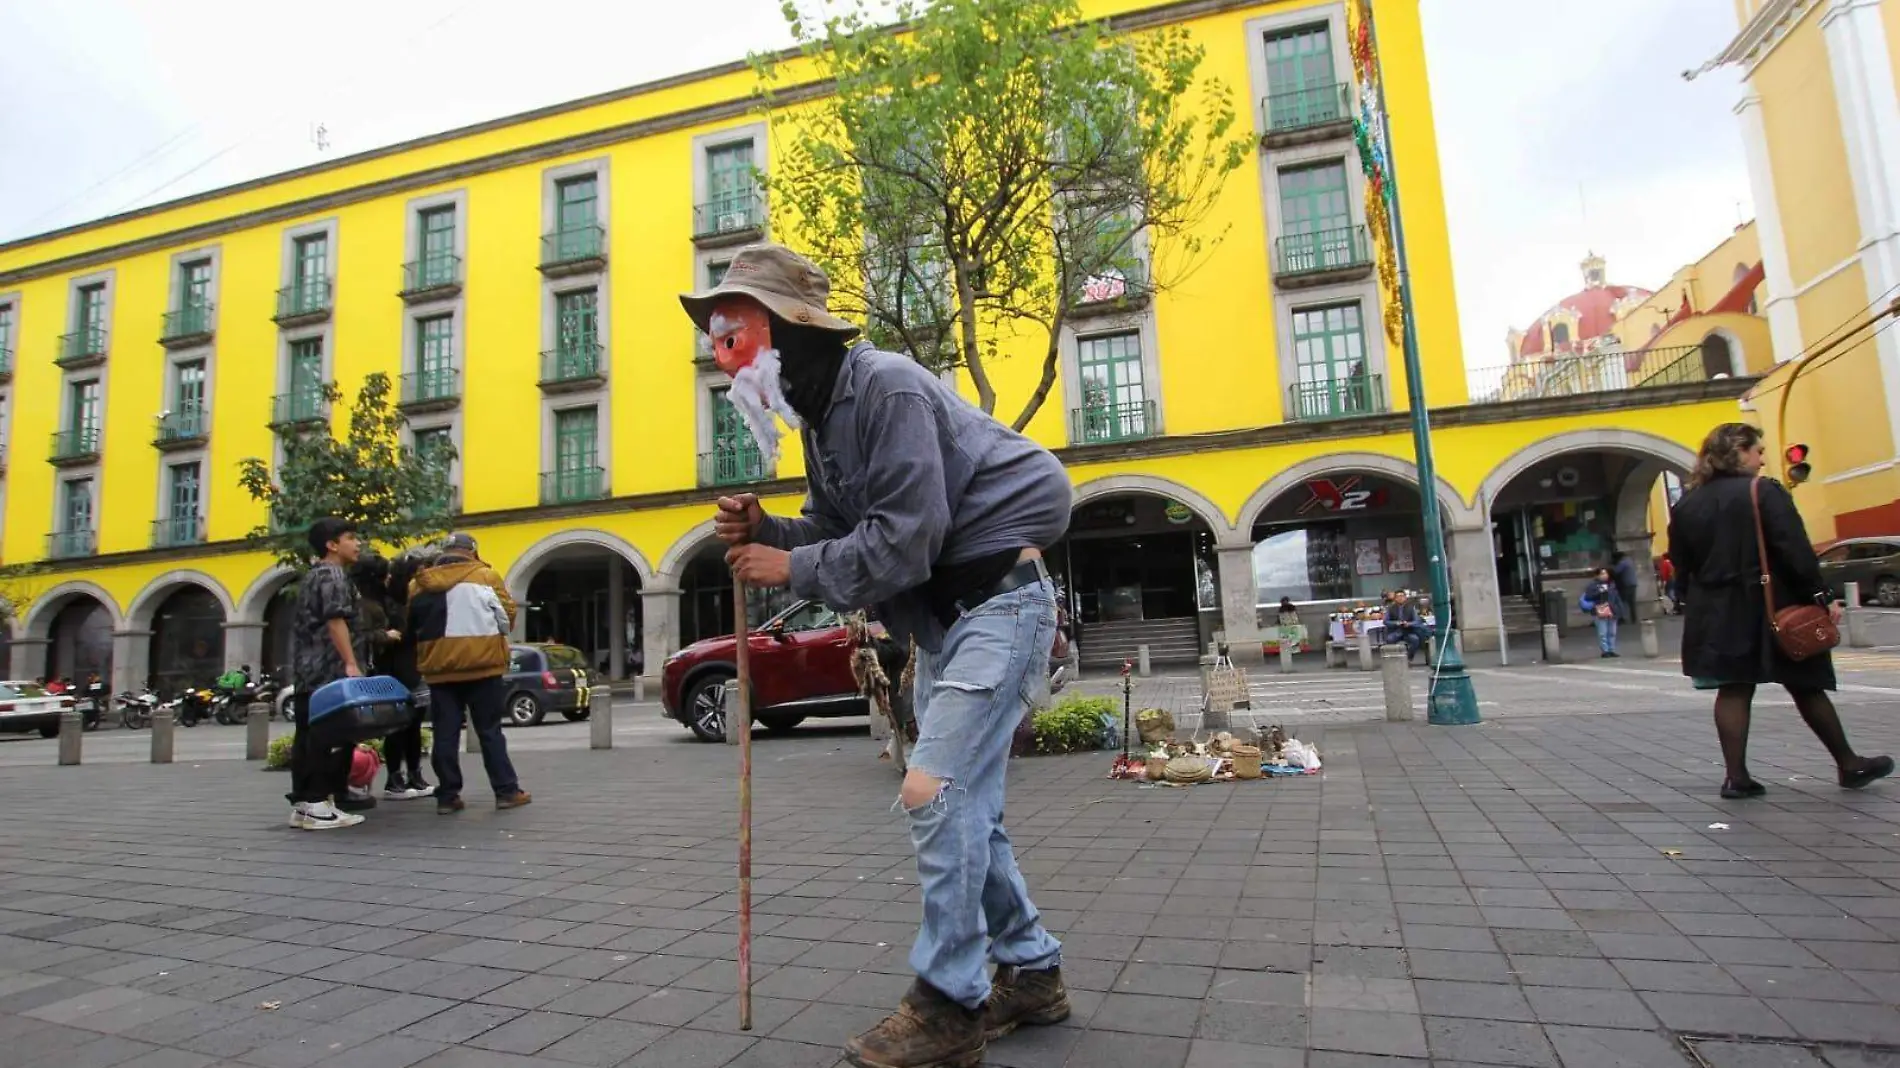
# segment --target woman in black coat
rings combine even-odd
[[[423,550],[411,550],[398,556],[388,573],[384,598],[396,637],[386,651],[379,655],[379,668],[414,692],[423,690],[423,682],[418,669],[416,638],[407,616],[410,585],[417,573],[432,562],[432,556]],[[422,750],[421,725],[428,718],[427,697],[418,697],[418,715],[407,725],[389,736],[384,744],[388,779],[385,795],[395,798],[418,798],[432,795],[434,789],[421,772]]]
[[[1683,670],[1699,689],[1717,690],[1714,717],[1727,772],[1720,794],[1725,798],[1758,797],[1766,790],[1748,774],[1746,746],[1755,686],[1771,682],[1787,689],[1805,722],[1836,760],[1840,785],[1860,789],[1894,770],[1892,757],[1860,757],[1852,751],[1837,713],[1827,694],[1836,685],[1831,656],[1825,653],[1802,661],[1788,660],[1773,639],[1766,612],[1751,491],[1764,462],[1761,431],[1748,424],[1728,423],[1717,426],[1703,442],[1689,491],[1674,508],[1669,529],[1670,553],[1688,593],[1682,642]],[[1774,480],[1760,480],[1761,523],[1777,607],[1811,601],[1828,606],[1838,623],[1842,608],[1832,601],[1801,518],[1788,491]]]

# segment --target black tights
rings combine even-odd
[[[1755,685],[1751,684],[1732,684],[1719,687],[1714,708],[1714,718],[1729,783],[1737,787],[1753,782],[1746,767],[1746,750]],[[1860,763],[1847,740],[1844,728],[1830,698],[1823,689],[1788,689],[1804,721],[1826,748],[1842,771],[1851,770]]]

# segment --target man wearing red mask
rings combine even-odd
[[[719,286],[680,298],[692,320],[713,340],[716,362],[735,380],[732,395],[768,457],[777,454],[777,419],[800,431],[810,488],[800,517],[767,516],[750,493],[720,499],[715,524],[736,576],[752,586],[779,587],[843,610],[872,606],[897,640],[916,642],[915,703],[919,732],[897,804],[908,820],[923,894],[923,918],[910,960],[918,978],[891,1017],[846,1044],[846,1059],[862,1068],[967,1068],[979,1064],[987,1041],[1025,1024],[1058,1023],[1071,1009],[1060,973],[1060,945],[1042,926],[1002,825],[1009,744],[1026,704],[1046,697],[1048,657],[1057,617],[1053,588],[1040,555],[1066,532],[1072,500],[1068,476],[1052,454],[973,407],[917,362],[854,339],[858,329],[826,311],[830,283],[815,265],[781,246],[761,245],[740,250]]]

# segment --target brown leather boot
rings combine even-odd
[[[977,1068],[986,1049],[982,1010],[970,1010],[952,1001],[919,978],[901,1000],[898,1009],[872,1029],[850,1040],[845,1047],[846,1060],[859,1068]]]
[[[1047,1025],[1064,1021],[1071,1013],[1071,1004],[1058,967],[1032,971],[1000,964],[993,979],[991,995],[986,1005],[985,1024],[985,1040],[994,1040],[1008,1034],[1022,1024]]]

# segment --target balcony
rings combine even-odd
[[[107,351],[107,333],[103,328],[94,327],[59,336],[58,351],[54,361],[56,365],[66,369],[75,369],[94,366],[104,363]]]
[[[151,547],[155,549],[174,548],[201,544],[205,541],[204,523],[202,517],[195,514],[189,514],[162,518],[152,521]]]
[[[97,462],[100,455],[102,432],[98,427],[84,427],[54,432],[51,437],[51,445],[49,453],[49,462],[57,466],[70,466]]]
[[[1100,404],[1071,410],[1071,445],[1081,445],[1138,440],[1157,436],[1160,430],[1155,403],[1152,399],[1124,404]]]
[[[444,519],[461,514],[459,487],[450,487],[443,498],[418,504],[410,511],[413,518],[437,518]]]
[[[209,342],[214,332],[214,305],[206,301],[182,304],[178,309],[165,313],[162,318],[160,344],[169,349],[185,348]]]
[[[403,286],[398,295],[407,303],[416,303],[452,297],[460,293],[462,288],[461,258],[453,254],[442,253],[424,257],[405,263],[403,267]]]
[[[208,413],[199,405],[192,405],[158,416],[153,445],[162,451],[168,451],[199,446],[208,440]]]
[[[1563,351],[1553,354],[1527,356],[1501,366],[1470,368],[1467,372],[1470,404],[1489,404],[1660,387],[1707,381],[1712,377],[1700,345],[1626,350],[1610,347],[1589,351]]]
[[[600,387],[606,382],[606,365],[602,346],[597,343],[567,345],[541,353],[541,375],[538,385],[545,393],[559,393],[583,391]]]
[[[13,374],[13,351],[10,347],[0,346],[0,383],[10,382]]]
[[[273,319],[282,327],[292,327],[317,323],[327,320],[331,315],[333,303],[332,283],[327,279],[306,279],[277,290],[277,309]]]
[[[1389,407],[1382,375],[1371,374],[1323,381],[1293,383],[1288,388],[1288,400],[1285,416],[1286,421],[1320,421],[1387,412]]]
[[[541,257],[538,269],[546,276],[556,277],[588,273],[604,269],[606,258],[605,230],[600,224],[586,224],[552,231],[542,238]]]
[[[741,445],[717,447],[711,452],[700,454],[698,458],[698,484],[702,487],[733,486],[763,481],[773,477],[757,448],[749,440]]]
[[[306,388],[276,395],[272,399],[270,427],[279,431],[312,426],[327,422],[329,417],[329,402],[324,390],[320,388]]]
[[[431,369],[400,376],[397,407],[408,414],[448,410],[458,407],[460,399],[459,369],[449,367]]]
[[[95,555],[97,551],[96,532],[89,530],[73,530],[50,533],[47,537],[47,558],[55,560],[79,558]]]
[[[1349,82],[1303,88],[1269,95],[1261,100],[1262,146],[1269,149],[1280,148],[1351,136],[1356,109],[1353,100],[1353,87]]]
[[[543,505],[572,503],[599,500],[606,497],[606,480],[604,468],[597,467],[573,467],[542,473],[540,479],[540,501]]]
[[[1275,281],[1282,288],[1305,288],[1360,280],[1371,275],[1373,268],[1367,228],[1361,224],[1281,237],[1275,240]]]
[[[1071,317],[1087,317],[1137,309],[1148,304],[1153,291],[1147,277],[1147,265],[1139,260],[1107,268],[1083,281],[1072,301],[1070,311]]]
[[[696,205],[694,212],[693,240],[699,247],[714,247],[757,240],[763,236],[765,220],[764,197],[754,190]]]

